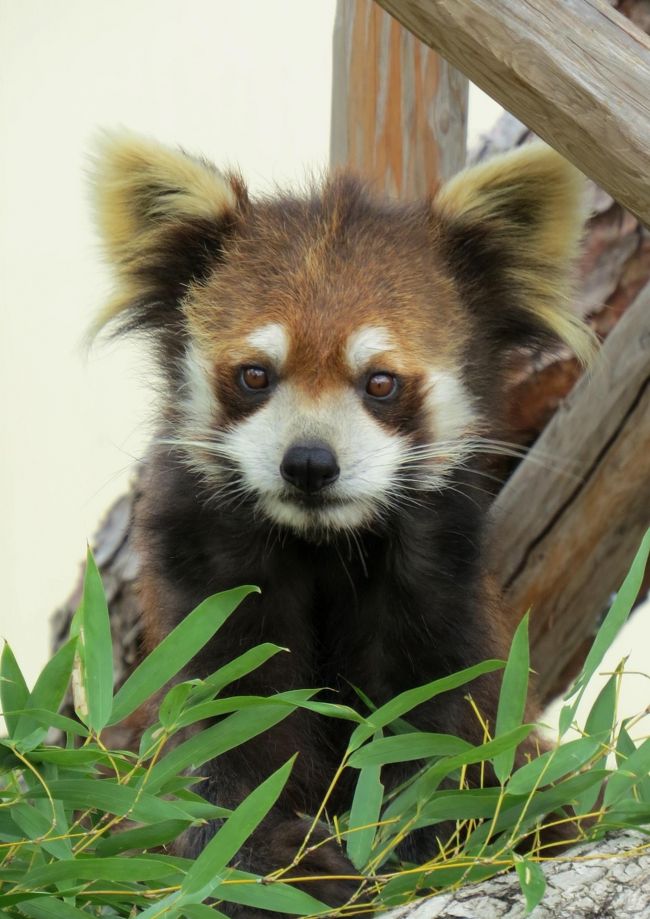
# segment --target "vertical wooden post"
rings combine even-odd
[[[333,82],[330,160],[332,167],[347,166],[376,181],[379,187],[394,196],[413,197],[430,193],[462,167],[465,160],[468,88],[467,79],[432,51],[371,0],[338,0],[333,41]]]

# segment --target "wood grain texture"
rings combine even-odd
[[[595,630],[600,617],[632,559],[650,519],[650,289],[648,283],[608,338],[596,368],[582,379],[552,419],[525,462],[521,464],[495,502],[492,511],[492,569],[512,610],[524,611],[532,606],[531,635],[533,666],[540,674],[540,691],[545,700],[565,687],[572,667]]]
[[[650,226],[649,152],[650,148],[650,42],[645,34],[603,0],[392,0],[377,0],[378,4],[553,146],[645,223]]]
[[[465,159],[468,80],[370,0],[338,0],[333,41],[333,78],[331,140],[331,163],[332,167],[347,166],[376,181],[378,187],[393,196],[416,197],[430,193],[462,167]]]

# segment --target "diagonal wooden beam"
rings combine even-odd
[[[526,459],[509,480],[493,504],[490,537],[493,548],[492,569],[510,607],[520,613],[532,607],[531,630],[532,664],[539,674],[539,692],[547,700],[561,692],[580,667],[601,615],[619,586],[650,520],[650,283],[645,286],[608,337],[594,369],[585,374],[552,419]]]
[[[603,0],[377,0],[378,4],[548,142],[646,224],[650,224],[650,39]]]

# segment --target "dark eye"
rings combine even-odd
[[[395,377],[391,374],[382,372],[378,372],[370,376],[366,384],[366,393],[376,399],[384,399],[394,394],[397,387],[397,382]]]
[[[241,369],[241,380],[243,385],[247,389],[256,391],[266,389],[269,385],[269,376],[267,372],[264,368],[257,366],[248,366]]]

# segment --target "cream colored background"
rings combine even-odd
[[[273,181],[292,182],[328,163],[333,0],[20,0],[0,0],[0,163],[0,391],[2,395],[2,442],[0,478],[0,583],[2,587],[0,633],[9,640],[31,683],[49,653],[48,614],[68,593],[100,515],[126,486],[131,471],[146,444],[153,403],[145,355],[133,345],[102,347],[85,356],[81,336],[110,286],[99,258],[87,201],[84,173],[93,136],[100,127],[124,126],[208,155],[220,164],[239,164],[253,191],[268,189]],[[470,142],[495,119],[499,106],[473,89],[470,104]],[[624,640],[617,654],[642,646],[634,667],[646,670],[650,635],[637,633]],[[647,680],[629,677],[639,683],[630,711],[649,698]]]

